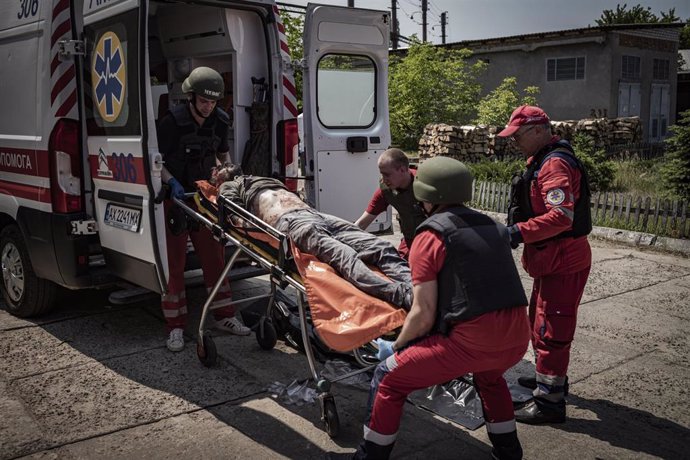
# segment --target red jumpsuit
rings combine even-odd
[[[563,400],[565,379],[569,362],[570,347],[575,333],[577,312],[591,266],[591,250],[586,236],[549,239],[572,228],[575,204],[580,195],[581,172],[564,158],[552,156],[546,159],[538,171],[537,178],[530,182],[530,201],[535,217],[516,224],[525,244],[522,260],[523,267],[534,280],[529,309],[529,315],[532,332],[531,341],[536,354],[536,375],[538,386],[534,394],[554,402]],[[528,166],[534,160],[534,156],[528,159]]]
[[[188,310],[187,309],[184,276],[188,235],[192,242],[195,250],[199,258],[208,294],[217,281],[225,265],[224,247],[214,239],[211,233],[205,226],[200,226],[198,231],[186,231],[177,236],[173,235],[166,224],[166,239],[169,271],[168,292],[162,296],[162,309],[168,331],[177,328],[185,328]],[[229,304],[232,302],[230,284],[226,278],[217,293],[211,306],[216,320],[228,317],[232,318],[235,314],[234,307]],[[167,222],[168,210],[173,204],[169,199],[164,203]],[[194,209],[195,204],[187,203]]]
[[[516,429],[512,400],[503,373],[522,359],[527,347],[528,333],[527,317],[523,308],[510,308],[487,313],[454,325],[448,336],[439,333],[430,335],[396,353],[377,367],[372,383],[373,404],[370,396],[369,418],[364,427],[364,439],[379,446],[392,446],[397,436],[402,410],[406,398],[412,391],[443,383],[468,373],[473,373],[474,382],[481,396],[487,429],[490,436],[514,433]],[[446,248],[440,236],[431,229],[418,234],[414,239],[410,254],[410,263],[414,285],[436,279],[443,266],[446,255]]]

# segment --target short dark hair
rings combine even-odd
[[[396,167],[400,167],[409,168],[409,160],[407,156],[401,149],[395,148],[390,148],[383,152],[380,158],[380,161],[385,161],[390,163]]]

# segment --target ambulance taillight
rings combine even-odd
[[[296,118],[282,121],[278,125],[278,141],[279,139],[278,151],[282,153],[281,170],[281,175],[286,177],[285,182],[286,187],[293,192],[297,191],[297,179],[293,179],[299,175],[298,162],[299,155],[298,154],[298,126]]]
[[[55,125],[50,135],[48,148],[50,164],[51,194],[53,212],[60,213],[68,213],[79,212],[83,210],[81,187],[81,168],[79,142],[79,132],[78,121],[62,118]]]

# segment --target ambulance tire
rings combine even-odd
[[[37,277],[34,273],[21,231],[16,225],[11,225],[4,228],[0,234],[0,261],[2,265],[2,296],[7,309],[12,315],[23,318],[39,316],[49,311],[54,304],[57,292],[57,287],[53,282]],[[23,284],[9,282],[9,276],[18,276],[23,280]]]

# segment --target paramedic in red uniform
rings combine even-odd
[[[185,192],[194,192],[194,181],[210,179],[212,168],[227,161],[229,150],[228,140],[229,116],[215,105],[224,95],[224,81],[219,73],[207,67],[198,67],[193,70],[182,85],[182,91],[190,95],[188,102],[175,106],[160,120],[157,133],[159,148],[165,163],[161,179],[170,186],[171,196],[183,199]],[[166,237],[169,275],[168,292],[162,296],[162,308],[169,334],[166,344],[170,351],[180,351],[185,347],[183,334],[188,312],[185,292],[184,273],[188,235],[201,262],[207,293],[211,290],[224,268],[224,249],[213,237],[210,231],[203,226],[196,230],[173,231],[166,224]],[[212,305],[216,321],[215,328],[237,335],[248,335],[251,330],[239,322],[231,305],[230,284],[226,279],[218,292]],[[174,205],[170,199],[165,201],[166,222],[170,220]]]
[[[505,226],[463,205],[472,198],[472,175],[463,163],[447,157],[435,157],[422,163],[413,182],[414,194],[429,217],[418,228],[409,256],[414,288],[413,304],[396,342],[378,341],[381,363],[377,366],[371,383],[367,419],[364,425],[364,438],[355,455],[355,459],[388,458],[396,441],[403,407],[407,396],[413,391],[446,382],[464,374],[473,373],[474,382],[481,397],[488,435],[493,447],[492,456],[498,459],[522,459],[522,449],[517,436],[512,400],[503,373],[522,359],[528,347],[529,331],[526,308],[527,300],[511,253],[509,232]]]
[[[379,188],[375,191],[365,211],[354,224],[365,231],[378,215],[386,211],[389,205],[396,209],[403,238],[400,243],[398,250],[403,257],[407,259],[416,228],[427,218],[415,200],[412,188],[412,184],[416,171],[409,167],[409,160],[407,156],[401,149],[392,148],[383,152],[377,163],[381,177]]]
[[[534,398],[526,405],[516,411],[516,421],[531,424],[564,422],[566,414],[567,376],[571,344],[575,333],[577,313],[591,266],[591,250],[586,236],[591,230],[590,195],[586,172],[569,143],[552,134],[549,118],[539,107],[521,106],[514,111],[506,128],[497,135],[513,139],[527,160],[526,172],[514,177],[508,220],[511,244],[515,248],[521,243],[525,244],[522,259],[523,267],[534,280],[529,307],[529,315],[532,332],[531,342],[536,356],[536,377],[520,377],[519,384],[534,389]]]

